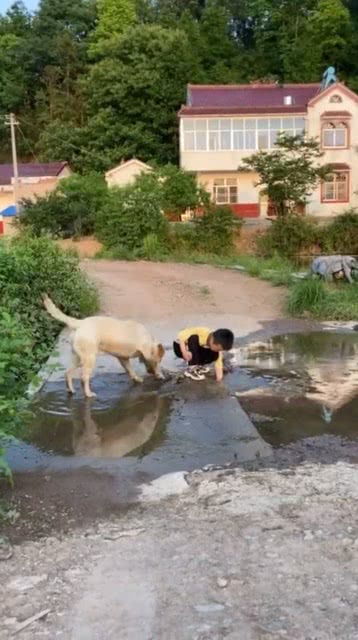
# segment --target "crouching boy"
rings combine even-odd
[[[234,340],[234,336],[232,331],[228,329],[218,329],[214,331],[205,327],[194,327],[181,330],[173,344],[174,354],[188,363],[188,367],[184,375],[194,380],[203,380],[209,371],[209,364],[215,363],[216,378],[219,383],[223,378],[223,352],[228,351],[232,348]]]

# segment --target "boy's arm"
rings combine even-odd
[[[216,377],[217,382],[221,382],[223,379],[223,358],[221,353],[219,353],[219,356],[215,363],[215,367]]]
[[[191,352],[187,349],[187,345],[186,345],[185,341],[180,340],[180,347],[183,358],[189,363],[192,357],[192,356]]]

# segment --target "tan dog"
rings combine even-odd
[[[67,386],[70,392],[74,393],[72,377],[78,368],[82,366],[82,379],[86,397],[92,397],[96,395],[91,392],[89,381],[95,365],[97,355],[100,351],[109,353],[117,358],[131,379],[139,383],[143,380],[136,375],[131,366],[130,358],[138,358],[145,366],[148,372],[159,378],[163,377],[160,371],[160,364],[165,352],[162,345],[154,342],[151,336],[144,326],[134,321],[128,320],[124,321],[108,317],[96,316],[83,319],[77,319],[67,316],[59,310],[48,296],[44,296],[44,304],[46,309],[51,316],[75,331],[72,339],[73,359],[72,367],[66,373]]]

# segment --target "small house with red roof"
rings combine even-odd
[[[9,231],[10,227],[6,222],[10,222],[15,213],[15,199],[18,203],[21,199],[32,199],[43,196],[52,191],[56,188],[60,180],[71,175],[71,170],[67,162],[52,162],[50,163],[26,163],[18,165],[18,182],[17,191],[15,195],[15,183],[12,164],[0,164],[0,215],[4,217],[5,221],[5,231]]]
[[[253,172],[238,172],[238,168],[244,158],[260,150],[272,150],[280,130],[294,135],[303,132],[319,140],[323,154],[321,160],[322,164],[330,163],[333,171],[310,196],[306,212],[312,215],[326,217],[340,213],[348,207],[358,205],[358,95],[338,81],[323,90],[321,84],[265,84],[261,83],[245,85],[189,85],[187,89],[187,100],[179,112],[180,132],[180,161],[183,169],[196,173],[198,180],[208,191],[217,204],[229,205],[238,217],[266,217],[272,210],[260,188],[255,186],[257,175]]]

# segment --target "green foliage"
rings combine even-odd
[[[210,253],[217,254],[227,254],[232,253],[234,236],[235,221],[230,207],[220,206],[210,206],[205,211],[203,216],[196,221],[196,245],[199,250],[203,250]]]
[[[107,248],[122,248],[126,251],[140,250],[146,237],[153,233],[161,242],[167,235],[168,224],[162,212],[160,197],[157,190],[159,187],[153,189],[153,181],[151,176],[145,176],[143,180],[127,187],[111,189],[106,202],[104,206],[97,216],[96,233],[97,237],[104,243]]]
[[[210,197],[207,191],[198,185],[195,175],[185,171],[173,165],[168,165],[154,172],[155,178],[159,181],[159,185],[162,193],[161,198],[162,206],[165,213],[183,214],[188,208],[194,210],[209,204]]]
[[[160,261],[168,256],[168,248],[163,241],[164,240],[160,238],[155,234],[151,233],[144,238],[141,250],[138,252],[138,256],[152,261]]]
[[[18,222],[20,229],[28,230],[36,236],[40,236],[47,233],[55,237],[60,237],[64,238],[92,234],[94,231],[96,215],[105,202],[107,195],[107,187],[104,179],[101,175],[89,174],[85,176],[74,175],[61,181],[55,191],[43,197],[38,198],[34,201],[26,199],[22,204],[22,210]]]
[[[260,151],[243,160],[239,170],[244,171],[251,170],[259,174],[259,180],[255,186],[263,186],[262,193],[266,195],[275,208],[277,216],[282,216],[295,213],[299,206],[306,203],[308,197],[320,180],[324,178],[329,172],[329,165],[319,166],[318,161],[322,155],[319,142],[312,138],[308,139],[301,135],[292,136],[285,134],[279,134],[276,144],[276,149],[270,152]]]
[[[270,256],[276,253],[287,258],[294,258],[304,251],[312,248],[319,240],[319,229],[315,220],[308,217],[291,214],[285,217],[280,217],[272,221],[271,226],[257,241],[257,246],[260,254],[264,256]]]
[[[358,255],[358,211],[352,208],[337,217],[322,230],[322,239],[323,251],[326,253],[332,253]]]
[[[41,364],[48,356],[58,332],[58,326],[43,309],[42,296],[45,291],[56,297],[56,301],[69,313],[76,316],[88,315],[96,311],[98,307],[97,294],[80,269],[78,259],[73,255],[63,252],[53,243],[45,238],[35,238],[24,235],[8,243],[0,242],[0,426],[0,440],[5,434],[21,432],[26,406],[24,395],[27,387],[34,378]],[[11,473],[4,454],[4,449],[0,447],[0,476],[11,482]]]
[[[292,282],[292,274],[294,270],[293,264],[287,259],[282,257],[275,253],[272,257],[264,258],[248,255],[237,256],[237,264],[243,266],[248,274],[252,276],[261,278],[270,282],[275,286],[289,286]]]
[[[74,255],[63,251],[54,243],[45,237],[37,238],[21,235],[8,244],[0,243],[0,276],[1,306],[13,317],[18,318],[24,328],[30,330],[32,342],[32,350],[35,360],[39,361],[48,351],[58,330],[58,325],[51,320],[43,308],[42,301],[42,296],[44,292],[55,297],[58,304],[68,313],[75,316],[89,315],[95,311],[98,305],[97,295],[95,289],[87,280],[84,274],[80,269],[78,258]]]
[[[109,52],[111,47],[119,36],[123,34],[127,29],[135,23],[136,19],[135,0],[97,0],[97,7],[98,19],[96,27],[92,35],[93,42],[90,48],[90,53],[95,56],[102,56]]]
[[[288,310],[292,315],[299,316],[310,316],[318,319],[342,321],[356,320],[357,316],[358,300],[358,284],[349,285],[345,283],[331,284],[324,283],[323,281],[310,278],[296,283],[290,290],[288,300]]]

